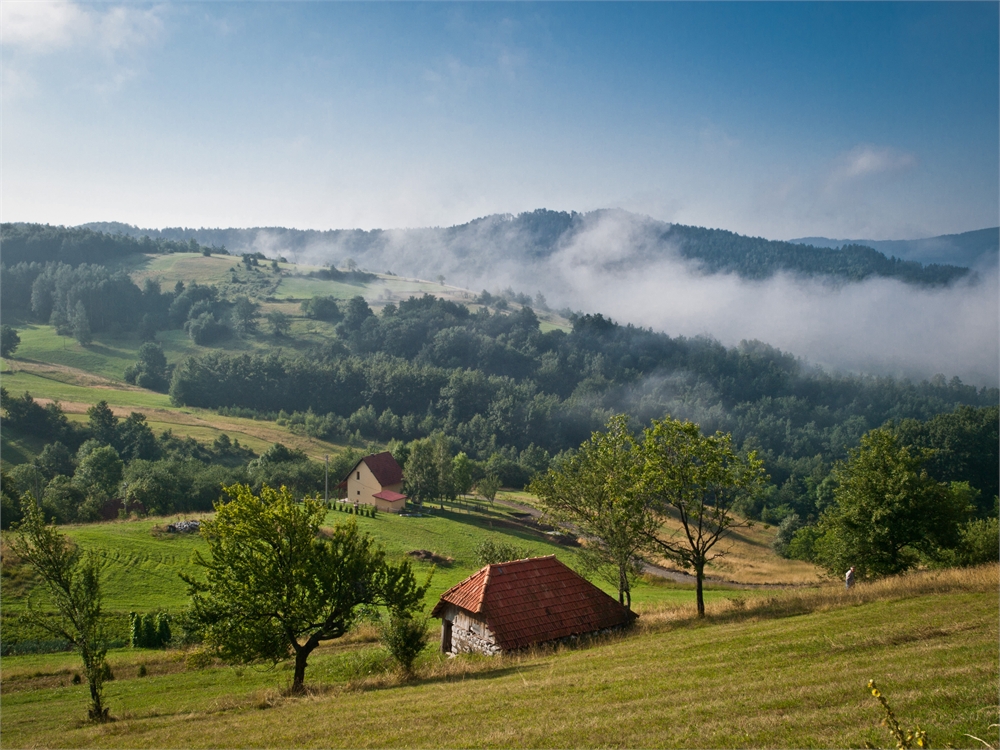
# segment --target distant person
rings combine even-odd
[[[854,585],[855,581],[855,567],[851,566],[845,575],[845,588],[850,589]]]

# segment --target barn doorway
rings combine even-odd
[[[445,619],[442,620],[441,645],[441,653],[449,653],[452,648],[452,621]]]

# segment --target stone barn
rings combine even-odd
[[[442,619],[441,650],[446,653],[478,652],[490,655],[575,636],[620,628],[631,623],[636,615],[552,556],[488,565],[443,594],[431,614]]]
[[[337,486],[344,494],[347,501],[359,504],[374,505],[379,511],[400,513],[405,507],[406,495],[401,493],[403,485],[403,470],[389,451],[366,456],[358,461],[347,476]]]

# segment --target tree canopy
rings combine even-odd
[[[703,587],[705,565],[726,552],[716,546],[731,533],[749,522],[733,513],[740,500],[762,488],[766,477],[762,463],[753,452],[743,457],[733,449],[729,434],[702,435],[697,424],[667,418],[654,421],[644,434],[643,453],[643,483],[651,504],[661,518],[672,516],[679,520],[681,528],[673,533],[661,527],[650,538],[651,546],[695,572],[698,616],[705,615]]]
[[[638,570],[638,553],[649,544],[659,524],[642,491],[643,456],[641,448],[630,431],[626,415],[617,415],[610,420],[605,432],[596,432],[560,465],[535,479],[530,488],[538,497],[549,515],[578,529],[587,539],[585,551],[598,571],[603,567],[609,570],[611,583],[617,586],[620,603],[630,608],[632,583]]]
[[[351,627],[361,605],[384,606],[400,617],[418,608],[428,584],[418,585],[409,562],[390,563],[369,535],[360,533],[353,522],[320,533],[320,524],[327,511],[319,499],[307,499],[298,504],[288,490],[263,486],[258,497],[245,485],[233,485],[224,490],[230,501],[218,503],[215,519],[204,523],[202,532],[208,543],[210,558],[197,555],[196,562],[206,571],[203,581],[185,575],[192,599],[192,617],[221,658],[232,663],[276,662],[295,656],[293,691],[302,690],[308,656],[322,642],[343,636]]]
[[[834,469],[838,485],[835,491],[835,504],[824,513],[819,522],[820,537],[815,541],[817,559],[832,575],[841,575],[848,567],[855,566],[858,577],[867,578],[900,573],[914,566],[922,555],[934,557],[943,549],[957,546],[960,540],[960,524],[970,516],[974,494],[967,483],[943,484],[931,477],[924,467],[930,452],[903,446],[893,431],[878,428],[863,436],[859,447],[850,452],[849,459]]]

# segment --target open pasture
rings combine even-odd
[[[706,621],[695,621],[691,606],[646,608],[636,630],[573,648],[541,649],[511,656],[440,658],[431,647],[420,658],[416,680],[405,682],[389,670],[369,631],[314,652],[307,672],[308,696],[293,699],[282,694],[291,677],[286,664],[272,670],[195,667],[182,652],[116,651],[110,655],[117,679],[106,685],[114,722],[100,727],[83,722],[87,687],[69,682],[75,666],[69,654],[17,657],[3,660],[4,741],[6,746],[113,747],[609,747],[854,747],[892,744],[880,722],[882,711],[864,685],[875,678],[905,728],[921,725],[935,746],[980,747],[968,734],[989,738],[996,720],[997,567],[914,575],[847,593],[833,586],[806,599],[787,591],[764,600],[710,603]],[[149,676],[138,677],[139,664],[145,665]]]

